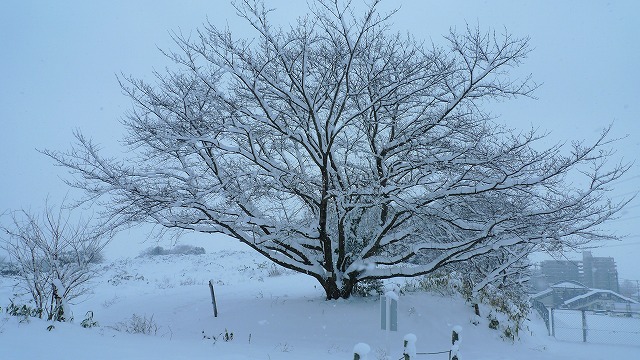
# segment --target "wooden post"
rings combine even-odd
[[[403,344],[404,348],[403,355],[403,360],[409,360],[413,359],[415,360],[416,356],[416,345],[417,337],[413,334],[408,334],[406,335],[405,335]]]
[[[368,354],[370,351],[370,346],[367,344],[363,343],[359,343],[354,346],[353,352],[354,354],[354,360],[367,360]]]
[[[213,308],[214,316],[215,317],[219,316],[218,315],[218,313],[216,301],[215,297],[213,284],[213,280],[210,280],[209,282],[209,286],[211,295]]]
[[[403,357],[404,360],[410,360],[410,354],[407,353],[407,349],[408,341],[405,339],[403,343],[404,348]]]
[[[459,360],[458,356],[457,351],[451,350],[450,353],[450,359],[453,360]]]
[[[555,339],[555,331],[554,314],[554,310],[552,307],[550,310],[550,319],[551,337],[552,335]]]
[[[452,344],[450,352],[450,359],[453,360],[459,360],[458,354],[459,350],[460,342],[460,334],[462,330],[463,329],[459,326],[455,326],[452,331]]]

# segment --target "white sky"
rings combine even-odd
[[[119,119],[130,106],[128,99],[121,94],[116,78],[119,73],[149,78],[152,70],[170,65],[156,48],[170,48],[169,30],[181,30],[187,34],[208,19],[220,27],[227,24],[241,36],[247,28],[239,24],[228,1],[187,0],[177,1],[140,0],[92,1],[75,0],[55,1],[5,0],[0,3],[0,200],[0,213],[9,209],[38,209],[48,195],[57,202],[69,191],[59,178],[66,176],[66,170],[54,167],[51,161],[35,149],[65,150],[69,148],[73,130],[78,129],[101,144],[108,153],[117,154],[122,150],[116,141],[124,135]],[[461,28],[467,23],[500,30],[505,27],[516,36],[530,36],[534,50],[516,74],[532,74],[541,87],[536,93],[538,100],[524,99],[490,106],[508,126],[525,130],[533,126],[551,132],[550,140],[593,140],[601,129],[614,122],[613,136],[628,136],[617,144],[617,157],[637,162],[611,195],[617,200],[640,190],[640,164],[637,159],[640,152],[640,87],[640,26],[636,20],[640,10],[640,1],[551,1],[447,1],[437,0],[393,1],[383,2],[383,8],[402,6],[393,21],[397,30],[410,32],[419,39],[438,42],[451,26]],[[594,256],[615,256],[621,278],[640,279],[640,200],[634,200],[617,221],[610,222],[609,229],[628,236],[622,243],[608,244],[593,251]],[[305,1],[266,0],[267,5],[277,9],[274,14],[286,25],[306,8]]]

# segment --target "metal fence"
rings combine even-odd
[[[532,302],[532,308],[538,312],[544,321],[546,326],[549,331],[549,335],[551,335],[550,320],[550,311],[542,302],[534,300]]]
[[[635,345],[640,346],[640,312],[618,311],[595,311],[583,310],[549,309],[534,303],[534,308],[541,314],[547,325],[550,335],[559,340],[621,345]]]

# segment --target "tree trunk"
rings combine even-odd
[[[325,291],[327,300],[336,300],[341,298],[348,299],[352,294],[355,283],[351,281],[344,282],[342,286],[343,287],[339,287],[334,277],[330,277],[332,278],[324,279],[321,283]]]
[[[332,276],[329,278],[325,279],[324,283],[322,284],[326,294],[326,299],[329,300],[334,300],[338,299],[342,297],[341,289],[339,289],[335,280]]]

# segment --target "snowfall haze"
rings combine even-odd
[[[53,201],[82,196],[78,191],[68,188],[61,180],[69,177],[67,169],[54,166],[53,161],[37,150],[66,150],[76,129],[97,142],[105,153],[116,157],[125,155],[120,141],[125,133],[120,121],[131,108],[131,100],[122,93],[117,77],[125,75],[152,81],[152,72],[173,65],[158,49],[173,49],[172,32],[189,36],[206,21],[221,27],[228,26],[238,38],[251,36],[251,29],[237,18],[235,9],[226,1],[191,0],[184,2],[160,1],[73,1],[55,2],[10,0],[0,4],[0,65],[3,75],[0,84],[0,213],[21,208],[39,210],[48,196]],[[400,6],[392,21],[394,31],[406,32],[427,43],[440,43],[451,27],[463,30],[467,25],[508,31],[519,37],[529,37],[532,50],[527,59],[511,75],[524,78],[530,74],[540,86],[533,95],[538,99],[523,98],[490,104],[487,109],[497,116],[496,121],[525,132],[531,128],[550,133],[545,144],[578,140],[594,141],[602,130],[613,123],[612,137],[617,138],[615,158],[623,162],[635,162],[625,176],[615,183],[611,196],[614,200],[633,197],[639,189],[640,166],[636,158],[640,152],[640,131],[638,94],[640,51],[637,42],[640,32],[636,17],[640,10],[640,2],[634,1],[488,1],[382,1],[382,12]],[[620,279],[640,280],[640,228],[640,199],[634,199],[605,229],[623,237],[620,242],[603,243],[591,250],[595,256],[615,257]],[[106,250],[109,259],[134,256],[158,239],[146,239],[150,229],[145,227],[121,233]],[[305,1],[266,0],[267,6],[275,9],[273,17],[285,28],[307,9]],[[217,236],[189,234],[183,241],[206,247],[214,237],[230,247],[232,242]],[[278,296],[299,296],[298,300],[317,293],[291,294],[274,285],[266,290]],[[580,253],[566,255],[571,259],[579,259]],[[157,306],[170,311],[168,303]],[[557,346],[537,343],[531,346]],[[537,260],[548,259],[543,253]]]
[[[231,28],[238,37],[250,35],[250,28],[238,21],[232,6],[226,2],[189,1],[186,6],[167,2],[96,2],[70,1],[57,4],[33,1],[3,3],[0,44],[3,52],[0,62],[4,77],[0,90],[1,147],[3,172],[0,176],[2,210],[41,207],[47,196],[59,199],[76,195],[59,180],[67,176],[66,170],[54,167],[52,161],[36,150],[68,148],[74,130],[78,129],[95,140],[109,154],[117,155],[123,150],[118,141],[125,135],[119,121],[131,107],[130,101],[122,92],[115,76],[125,74],[150,80],[152,69],[162,69],[170,63],[157,49],[171,49],[170,31],[190,34],[205,21]],[[565,1],[557,2],[464,1],[451,3],[406,1],[399,3],[399,10],[393,19],[394,30],[408,32],[422,41],[439,43],[451,27],[462,29],[468,24],[483,28],[506,29],[516,36],[529,36],[533,52],[513,74],[524,77],[530,74],[542,86],[534,93],[538,99],[517,99],[491,105],[490,110],[509,127],[525,131],[531,127],[550,132],[548,143],[587,139],[592,141],[602,129],[613,123],[612,136],[622,138],[616,145],[617,155],[624,161],[634,161],[640,148],[636,83],[640,78],[636,65],[640,59],[636,41],[639,31],[632,17],[640,7],[636,1],[598,2]],[[640,256],[640,236],[636,225],[639,214],[638,200],[634,200],[606,229],[625,237],[622,242],[605,244],[594,252],[596,256],[615,256],[621,279],[639,279],[640,272],[634,259]],[[275,16],[284,26],[307,10],[305,2],[268,1],[267,5],[275,10]],[[612,195],[614,200],[635,195],[640,174],[637,162],[616,187]],[[382,10],[392,9],[395,3],[383,1]],[[119,253],[117,240],[109,251]],[[133,237],[144,237],[144,230]]]

